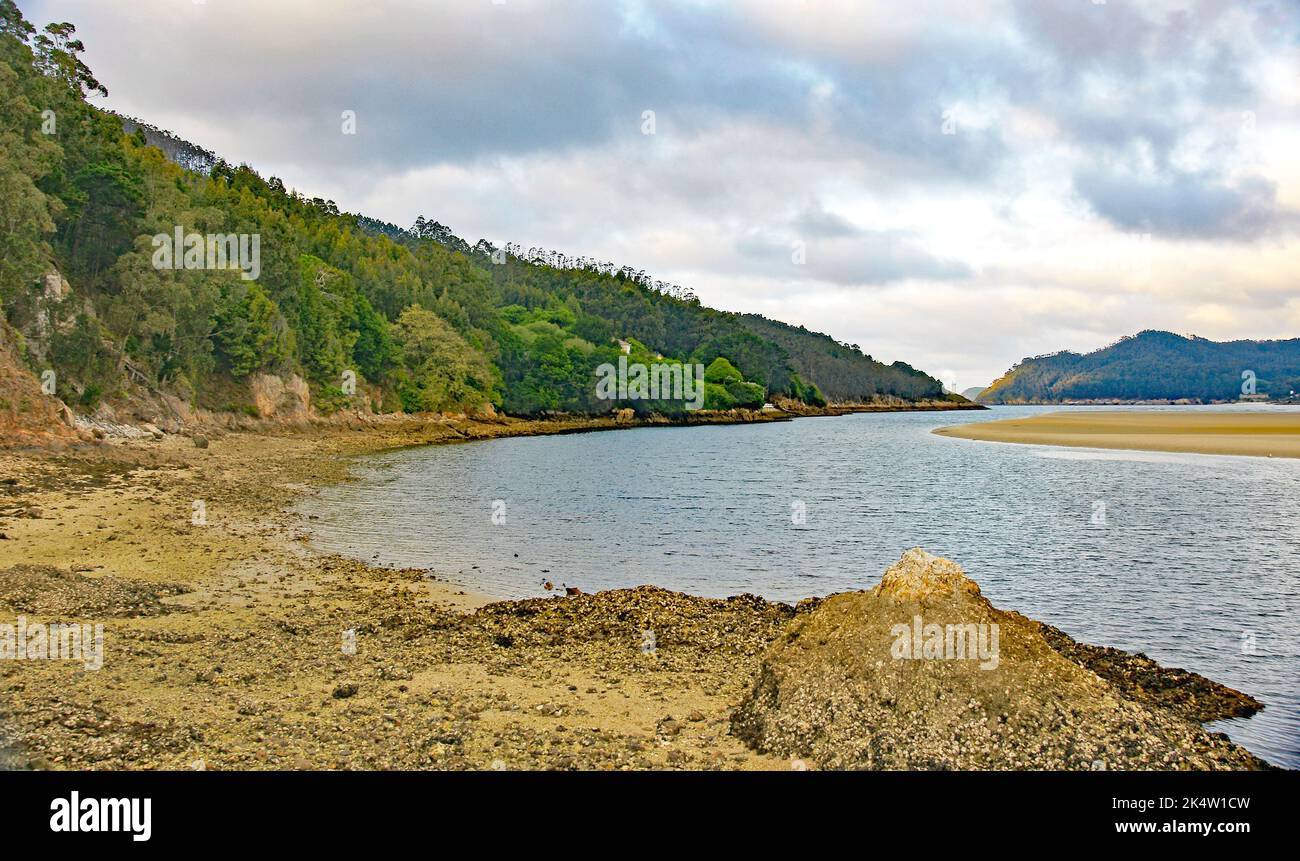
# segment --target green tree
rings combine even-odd
[[[402,312],[394,326],[394,339],[400,348],[404,372],[399,394],[407,412],[429,412],[480,408],[496,396],[493,369],[484,356],[476,351],[445,321],[429,310],[412,305]]]
[[[706,382],[721,384],[743,381],[744,377],[739,370],[732,365],[725,357],[719,356],[712,361],[706,369],[704,378]]]
[[[234,281],[224,290],[216,315],[214,336],[220,358],[233,377],[242,378],[260,370],[275,369],[287,363],[293,355],[293,335],[272,299],[254,282]]]

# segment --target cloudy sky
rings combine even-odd
[[[762,314],[830,333],[888,362],[900,358],[961,387],[986,384],[1022,357],[1063,349],[1090,350],[1147,327],[1220,339],[1300,337],[1300,4],[1293,0],[521,0],[17,0],[34,24],[70,19],[87,45],[86,61],[111,92],[106,106],[147,120],[314,196],[405,226],[422,213],[468,239],[536,245],[628,264],[695,290],[707,305]],[[343,112],[355,111],[356,134],[343,134]]]

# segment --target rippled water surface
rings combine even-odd
[[[934,436],[932,427],[1032,413],[1042,408],[998,408],[990,412],[865,414],[760,425],[638,429],[410,449],[362,459],[359,481],[328,488],[303,508],[313,514],[316,547],[387,564],[430,568],[471,589],[503,597],[541,596],[544,578],[594,591],[649,583],[710,597],[750,592],[785,601],[871,586],[904,550],[917,545],[960,562],[995,604],[1059,626],[1077,639],[1146,653],[1166,665],[1185,667],[1250,693],[1267,704],[1256,717],[1212,725],[1276,764],[1300,768],[1300,460],[1084,450],[974,442]]]

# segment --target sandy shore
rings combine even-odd
[[[1274,457],[1300,457],[1300,413],[1157,411],[1146,412],[1081,410],[1055,412],[1023,418],[997,420],[936,429],[934,433],[945,436],[984,441],[1078,447]]]
[[[54,452],[0,452],[0,622],[91,621],[104,624],[103,666],[96,670],[68,660],[0,660],[0,766],[70,769],[791,769],[790,758],[756,753],[732,733],[731,717],[757,677],[765,652],[813,601],[796,608],[748,596],[714,601],[647,587],[568,599],[544,594],[526,601],[494,602],[449,583],[440,571],[383,568],[311,551],[292,503],[316,486],[346,479],[352,455],[404,446],[521,434],[576,432],[614,426],[602,419],[546,422],[363,422],[275,435],[244,433],[215,436],[201,449],[189,438],[102,442]],[[1197,722],[1258,709],[1250,697],[1131,656],[1080,651],[1067,657],[1106,678],[1118,701],[1150,701],[1132,708],[1171,708],[1152,699],[1154,689],[1192,709],[1177,726],[1187,745],[1183,768],[1250,768],[1261,764],[1242,749],[1200,731]],[[645,630],[655,631],[655,649],[645,650]]]
[[[747,669],[793,611],[772,604],[705,600],[649,589],[620,604],[618,614],[635,606],[622,641],[562,636],[576,626],[556,598],[498,604],[479,616],[470,613],[491,601],[449,583],[436,571],[387,569],[309,551],[299,519],[287,508],[313,486],[346,478],[350,455],[405,446],[515,435],[604,429],[608,421],[541,422],[402,422],[278,435],[229,434],[198,449],[189,438],[103,443],[58,453],[0,452],[0,583],[0,622],[91,619],[105,624],[104,667],[94,672],[73,661],[0,661],[0,760],[11,767],[136,769],[533,768],[783,768],[790,764],[757,755],[727,733],[728,710],[750,680]],[[643,654],[641,626],[657,625],[659,649]],[[344,654],[343,631],[355,630],[356,654]],[[197,501],[202,501],[207,525],[192,523]],[[608,625],[604,613],[592,613],[583,624]]]

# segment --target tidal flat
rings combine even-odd
[[[1290,458],[1300,457],[1300,409],[1279,408],[1276,412],[1164,410],[1158,411],[1136,411],[1070,410],[935,429],[937,435],[980,441],[1058,446]]]
[[[707,599],[653,587],[502,602],[473,593],[431,568],[389,567],[311,550],[296,503],[324,485],[348,480],[353,456],[401,447],[535,433],[567,433],[604,427],[581,421],[544,423],[444,421],[338,423],[291,432],[214,434],[202,448],[183,436],[73,446],[57,452],[0,452],[0,604],[7,619],[102,622],[105,629],[102,668],[51,660],[0,660],[0,749],[8,767],[66,769],[768,769],[844,767],[843,752],[764,740],[737,723],[738,708],[771,689],[774,648],[798,629],[819,626],[821,598],[790,604],[749,595]],[[1258,709],[1253,699],[1191,673],[1161,668],[1143,657],[1080,645],[1054,629],[1025,620],[1014,623],[1034,646],[1026,653],[1086,682],[1087,697],[1125,716],[1126,738],[1109,738],[1079,720],[1080,745],[987,764],[991,767],[1088,768],[1103,760],[1109,768],[1261,768],[1267,764],[1199,723]],[[872,768],[980,767],[959,738],[938,732],[924,748],[893,742],[871,754]],[[999,665],[1025,683],[1021,695],[1077,717],[1070,690],[1041,687],[1031,667],[1007,657]],[[928,715],[907,710],[890,723],[892,739],[910,723],[925,724]],[[839,735],[872,745],[873,728],[838,728]],[[933,685],[944,686],[944,667],[924,667]],[[892,614],[911,619],[912,603]]]

